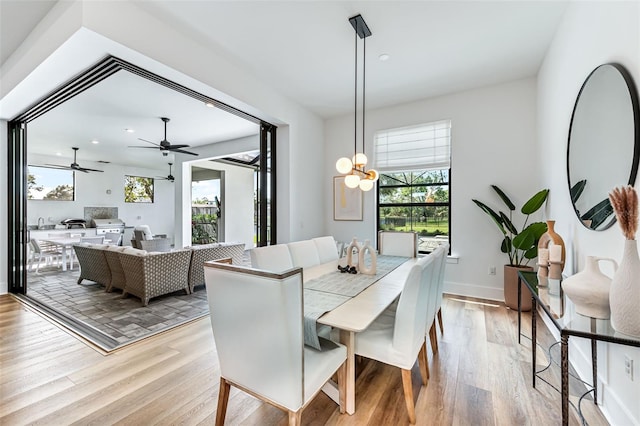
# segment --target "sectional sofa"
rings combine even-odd
[[[194,291],[195,286],[204,284],[204,262],[224,258],[232,258],[232,264],[242,264],[244,260],[244,251],[245,247],[243,243],[220,243],[189,247],[169,252],[150,252],[129,247],[122,247],[83,243],[74,245],[80,268],[79,284],[85,279],[104,285],[107,292],[115,288],[123,290],[123,297],[129,294],[139,297],[145,307],[151,298],[181,290],[188,294]]]

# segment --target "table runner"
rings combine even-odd
[[[321,350],[317,333],[317,321],[323,314],[332,310],[354,297],[371,285],[405,262],[408,258],[396,256],[377,256],[377,266],[375,275],[341,273],[337,270],[308,281],[304,283],[304,309],[305,345]]]

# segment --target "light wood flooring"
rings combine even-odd
[[[152,425],[214,425],[219,380],[219,370],[209,319],[205,318],[106,355],[102,354],[26,307],[10,295],[0,296],[0,425],[42,424],[47,425],[87,424]],[[530,342],[517,343],[517,315],[500,304],[446,296],[443,303],[444,335],[439,334],[439,352],[434,356],[429,346],[428,354],[431,377],[427,386],[421,389],[417,364],[413,370],[418,425],[560,425],[560,397],[548,385],[539,382],[536,389],[531,388],[530,357]],[[304,425],[399,425],[408,423],[399,370],[373,361],[363,360],[357,364],[356,413],[352,416],[340,415],[336,405],[321,392],[301,416]],[[285,425],[288,421],[285,413],[232,388],[225,424],[262,425]],[[607,424],[590,401],[584,401],[583,406],[589,413],[589,425]],[[547,340],[551,339],[542,325],[537,333]],[[547,355],[540,349],[538,357],[543,362]],[[530,330],[528,315],[523,330]],[[572,417],[570,424],[577,425],[578,421]]]

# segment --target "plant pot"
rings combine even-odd
[[[518,310],[518,291],[517,287],[518,283],[518,271],[523,270],[531,271],[534,269],[529,266],[520,266],[504,265],[504,298],[506,306],[511,309]],[[521,306],[521,311],[530,311],[532,307],[531,294],[526,284],[522,283],[521,285],[522,289]]]

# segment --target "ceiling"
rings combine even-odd
[[[373,34],[367,40],[367,109],[388,106],[528,77],[536,75],[567,5],[562,1],[185,1],[136,1],[139,7],[161,19],[167,25],[223,54],[230,61],[252,72],[258,79],[324,118],[353,113],[354,31],[347,20],[361,12]],[[170,142],[195,146],[257,133],[257,126],[218,110],[203,108],[201,103],[120,71],[104,82],[34,121],[29,129],[30,149],[46,150],[51,153],[68,151],[71,158],[71,146],[84,146],[97,138],[101,143],[77,154],[80,160],[84,152],[92,158],[103,158],[117,163],[119,156],[143,162],[154,150],[125,148],[130,145],[145,144],[136,138],[159,142],[163,136],[162,115],[170,118],[167,137]],[[3,63],[20,45],[29,32],[56,2],[0,0],[0,59]],[[380,54],[389,54],[389,61],[379,61]],[[136,133],[126,134],[123,128],[134,128]]]

